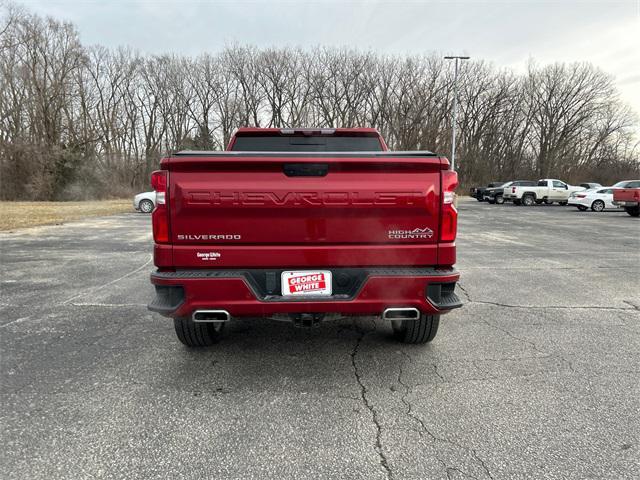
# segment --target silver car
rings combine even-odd
[[[156,203],[156,192],[153,191],[149,192],[145,192],[137,194],[134,198],[133,203],[134,208],[139,211],[143,213],[151,213],[155,207]]]

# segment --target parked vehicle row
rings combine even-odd
[[[513,181],[504,183],[497,187],[485,189],[484,194],[484,200],[491,204],[500,204],[504,203],[504,193],[505,189],[512,187],[519,186],[534,186],[537,182],[522,180]]]
[[[623,208],[630,216],[640,216],[640,180],[628,180],[619,182],[609,187],[604,187],[598,183],[588,182],[574,186],[557,179],[541,179],[536,182],[527,180],[517,180],[509,182],[493,182],[485,187],[478,187],[471,190],[479,201],[486,201],[491,204],[501,204],[505,202],[512,202],[516,205],[531,206],[537,204],[550,204],[569,205],[577,207],[581,211],[591,210],[597,212],[611,209],[618,209]],[[482,194],[482,199],[477,197]]]
[[[543,203],[550,204],[556,202],[562,205],[566,205],[571,193],[587,189],[582,185],[573,186],[556,179],[540,179],[535,186],[514,186],[510,188],[505,188],[503,194],[505,199],[512,201],[517,205],[521,204],[527,206]]]

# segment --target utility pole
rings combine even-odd
[[[456,141],[456,127],[457,105],[457,87],[459,64],[459,60],[467,60],[471,57],[467,56],[445,56],[444,59],[451,60],[455,60],[454,87],[453,105],[452,128],[452,139],[451,162],[451,169],[455,172],[455,163]]]

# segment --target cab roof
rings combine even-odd
[[[270,128],[248,127],[240,127],[234,132],[234,136],[238,136],[249,135],[253,136],[258,135],[270,136],[279,135],[320,135],[343,136],[374,136],[379,137],[381,136],[378,130],[374,128],[321,128],[307,127],[285,128]]]

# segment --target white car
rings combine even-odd
[[[150,192],[145,192],[138,194],[134,197],[133,205],[135,209],[143,213],[151,213],[155,207],[156,201],[156,194],[155,190]]]
[[[596,188],[572,193],[569,197],[568,204],[575,206],[581,211],[585,211],[590,208],[592,211],[599,212],[609,209],[618,209],[620,208],[613,204],[613,187],[605,187],[601,188]]]

